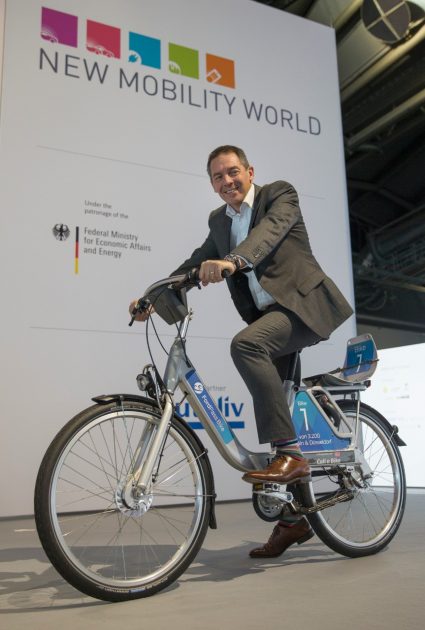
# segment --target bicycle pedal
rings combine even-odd
[[[287,485],[283,485],[275,482],[267,482],[259,483],[260,482],[253,484],[253,492],[259,492],[257,491],[266,492],[275,492],[284,491]]]
[[[263,487],[265,491],[270,492],[278,492],[285,491],[286,489],[286,485],[284,485],[274,482],[268,482],[263,484]]]

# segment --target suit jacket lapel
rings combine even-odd
[[[217,232],[217,243],[223,243],[224,249],[224,255],[230,252],[230,238],[232,221],[230,217],[226,214],[226,204],[220,208],[220,212],[217,214],[219,219],[216,226]]]
[[[251,230],[255,223],[259,208],[260,204],[260,196],[259,194],[262,188],[262,187],[258,186],[254,184],[255,190],[255,194],[254,201],[251,218],[249,227],[249,231]]]

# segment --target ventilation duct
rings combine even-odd
[[[411,13],[408,4],[403,0],[364,0],[361,11],[362,20],[368,32],[376,38],[388,44],[393,44],[404,39],[408,32],[411,19]]]

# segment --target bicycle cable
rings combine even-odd
[[[152,317],[152,312],[149,312],[146,324],[145,334],[148,351],[152,364],[157,372],[156,364],[154,360],[149,341],[148,332],[149,323],[151,322],[154,330],[155,336],[165,354],[166,354],[168,357],[169,353],[164,346],[161,340]],[[155,297],[153,301],[151,302],[150,306],[154,309],[155,304],[159,298],[168,288],[166,285]]]
[[[169,356],[169,352],[164,346],[161,340],[152,316],[155,305],[157,301],[164,292],[170,288],[169,285],[165,285],[158,293],[150,304],[148,316],[146,322],[145,335],[148,352],[153,370],[154,370],[156,379],[159,384],[160,389],[164,390],[165,387],[156,364],[149,339],[149,324],[152,323],[155,336],[162,349],[167,356]],[[190,361],[186,352],[185,342],[182,337],[180,328],[177,322],[174,322],[177,330],[177,335],[180,340],[187,366],[191,365]],[[162,408],[159,400],[158,391],[157,394],[157,401],[160,407]],[[169,309],[171,314],[171,309]]]
[[[181,330],[176,321],[175,324],[177,331],[177,335],[181,343],[181,347],[182,347],[186,362],[188,366],[188,368],[191,364],[189,360],[188,356],[186,352],[186,344],[181,335]],[[187,328],[187,330],[189,325],[190,321],[191,320],[189,320]]]
[[[155,376],[155,390],[156,398],[159,408],[162,409],[162,405],[160,392],[165,390],[165,386],[161,377],[154,358],[149,339],[149,323],[151,322],[157,339],[163,350],[167,356],[169,354],[162,343],[152,317],[152,313],[149,311],[146,322],[145,335],[146,343],[151,363]],[[154,308],[155,303],[162,294],[168,287],[164,287],[158,294],[151,303],[150,306]]]

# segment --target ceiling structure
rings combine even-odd
[[[357,319],[358,323],[425,333],[425,0],[289,0],[255,0],[261,3],[334,27],[336,35],[348,193]]]

